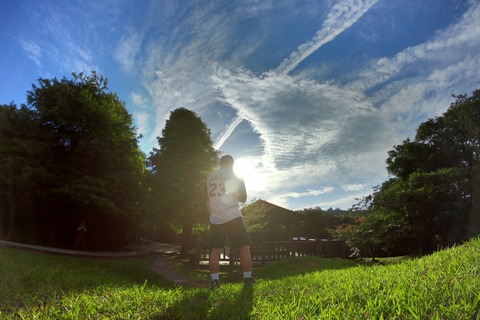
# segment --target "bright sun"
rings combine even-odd
[[[253,158],[240,158],[237,160],[235,160],[234,166],[234,170],[236,174],[240,177],[244,179],[247,189],[247,193],[249,189],[250,190],[255,191],[261,190],[265,187],[266,183],[264,174],[260,171],[261,163],[257,159]]]

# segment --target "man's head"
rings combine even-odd
[[[220,167],[223,168],[232,169],[233,167],[234,161],[232,156],[228,155],[223,155],[225,156],[222,156],[219,162]]]

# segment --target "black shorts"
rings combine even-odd
[[[242,217],[239,217],[234,219],[223,224],[215,225],[210,223],[210,248],[215,249],[224,248],[226,243],[226,239],[228,235],[232,249],[233,248],[239,248],[244,246],[250,244],[250,242]]]

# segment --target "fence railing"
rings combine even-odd
[[[306,256],[317,256],[329,258],[347,258],[348,254],[348,248],[343,240],[320,239],[309,239],[296,237],[289,241],[267,241],[263,240],[250,243],[250,252],[254,263],[264,264],[268,262],[279,260],[291,257]],[[191,254],[191,259],[194,264],[198,265],[203,261],[208,261],[209,255],[208,241],[197,239],[196,249]],[[220,257],[220,261],[228,261],[231,265],[239,261],[238,249],[232,249],[228,246],[223,248]]]

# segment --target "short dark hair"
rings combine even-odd
[[[225,155],[223,156],[222,156],[219,162],[219,165],[222,167],[226,166],[227,167],[233,167],[234,161],[233,157],[229,155]]]

